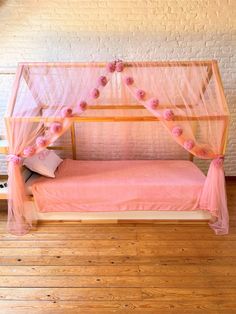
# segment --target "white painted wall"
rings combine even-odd
[[[236,78],[236,0],[138,0],[132,1],[122,0],[8,0],[0,0],[0,68],[15,67],[18,61],[104,61],[119,58],[126,60],[167,60],[218,59],[226,94],[232,116],[227,155],[225,165],[226,175],[236,175],[236,92],[235,88]],[[85,131],[80,134],[80,149],[77,157],[84,158],[122,158],[128,152],[122,145],[123,138],[119,138],[119,126],[113,135],[117,141],[116,145],[107,145],[111,140],[107,135],[111,133],[104,128],[87,126]],[[158,139],[158,132],[147,132],[152,126],[145,126],[143,138],[135,139],[135,133],[139,134],[140,125],[133,129],[133,136],[126,145],[132,144],[134,148],[129,157],[155,158],[158,152],[158,147],[150,148],[150,143]],[[0,117],[2,117],[5,109],[12,79],[8,76],[0,76]],[[174,144],[170,153],[172,157],[177,149],[177,155],[182,153]],[[0,167],[0,172],[5,171],[5,163],[1,162]],[[0,119],[0,133],[3,132],[3,123]],[[205,162],[199,162],[202,168],[206,168]],[[135,145],[139,139],[139,145]]]

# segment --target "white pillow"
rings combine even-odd
[[[31,157],[29,157],[25,159],[23,164],[32,171],[33,171],[47,177],[55,178],[55,172],[60,163],[63,161],[55,152],[51,150],[46,149],[41,152]]]

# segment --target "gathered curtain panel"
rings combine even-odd
[[[6,123],[9,141],[8,170],[9,179],[8,218],[8,229],[10,233],[22,235],[28,233],[36,219],[24,206],[26,199],[25,187],[21,173],[22,160],[38,153],[53,143],[70,128],[74,117],[85,114],[90,105],[104,105],[108,104],[123,105],[135,105],[140,104],[155,116],[176,142],[189,152],[198,158],[212,160],[199,202],[199,208],[207,210],[212,214],[213,219],[210,224],[216,234],[228,234],[228,215],[223,164],[229,119],[229,114],[220,79],[216,62],[165,62],[156,64],[152,62],[124,63],[121,60],[102,65],[97,63],[84,64],[76,63],[41,63],[19,64],[11,98],[8,108]]]

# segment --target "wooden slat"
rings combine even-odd
[[[56,276],[30,276],[26,274],[25,276],[0,276],[0,287],[15,288],[51,288],[55,287],[68,288],[89,288],[87,287],[96,288],[135,288],[139,287],[156,288],[183,288],[181,287],[190,288],[211,288],[212,284],[212,277],[207,277],[203,274],[194,276],[186,276],[180,277],[177,273],[177,276],[166,276],[166,273],[162,276],[154,276],[153,274],[149,276],[120,276],[119,274],[116,276],[98,276],[100,275],[92,276],[85,275],[83,276],[62,276],[64,275]],[[231,275],[225,276],[220,276],[214,275],[214,281],[216,286],[220,288],[236,288],[236,276]]]
[[[75,126],[73,122],[70,129],[71,139],[71,147],[73,160],[76,160],[76,137]]]
[[[90,266],[72,266],[74,267],[68,266],[25,266],[3,266],[3,264],[0,268],[0,276],[6,275],[11,276],[11,275],[22,276],[26,275],[31,276],[37,275],[38,276],[57,276],[62,275],[67,276],[77,276],[81,275],[86,276],[103,275],[112,276],[129,276],[138,275],[140,271],[138,265],[130,265],[126,266],[118,265],[108,265],[102,266],[104,265]]]
[[[234,251],[230,248],[209,248],[179,247],[170,247],[150,248],[141,248],[137,253],[135,247],[127,249],[126,250],[125,246],[120,248],[113,247],[103,248],[63,248],[63,254],[68,255],[76,256],[76,258],[87,255],[94,256],[100,255],[101,256],[105,256],[110,254],[114,256],[126,256],[127,254],[131,256],[139,254],[151,257],[156,255],[161,256],[167,256],[172,257],[177,255],[182,257],[187,256],[203,256],[208,257],[213,256],[217,256],[221,253],[221,256],[231,256],[236,257],[236,251]],[[45,248],[36,247],[32,248],[0,248],[0,254],[4,256],[25,256],[30,255],[39,256],[44,255],[51,256],[60,255],[62,248]]]
[[[166,301],[178,301],[185,298],[186,294],[190,293],[193,301],[197,301],[204,298],[206,302],[218,301],[226,298],[228,301],[235,302],[236,288],[227,289],[219,288],[194,288],[190,289],[182,288],[181,289],[175,288],[101,288],[70,288],[72,289],[64,288],[30,288],[0,288],[0,299],[5,300],[13,300],[32,301],[36,299],[43,301],[53,300],[70,301],[86,300],[87,301],[102,301],[125,300],[129,301],[134,300],[155,300],[158,302],[159,300]]]
[[[128,251],[131,248],[138,248],[141,250],[157,250],[163,248],[176,247],[176,243],[180,248],[193,248],[193,241],[188,239],[182,240],[159,240],[157,241],[149,238],[149,241],[144,240],[136,241],[137,240],[132,241],[123,239],[121,240],[115,240],[111,239],[107,240],[91,240],[93,239],[85,240],[54,240],[48,241],[50,240],[33,241],[35,240],[27,241],[22,240],[16,241],[0,241],[0,250],[4,248],[53,248],[57,247],[58,248],[62,247],[71,248],[78,248],[82,249],[84,248],[91,249],[99,247],[100,248],[109,248],[111,247],[119,249],[126,247]],[[199,240],[194,242],[194,249],[202,249],[206,247],[209,249],[217,248],[218,249],[226,249],[230,248],[236,250],[236,244],[230,240],[226,243],[223,241],[217,241],[216,243],[211,240]],[[155,237],[155,234],[152,236]]]
[[[63,150],[70,149],[70,147],[64,146],[48,146],[47,149],[56,150]]]
[[[199,230],[203,233],[180,232],[173,234],[164,231],[161,233],[150,228],[150,232],[141,230],[137,233],[135,230],[131,231],[125,231],[121,229],[116,230],[116,227],[114,231],[104,230],[93,232],[88,231],[84,230],[76,232],[70,233],[68,228],[68,233],[61,233],[53,232],[49,233],[45,232],[34,232],[24,235],[23,239],[13,235],[4,233],[0,233],[1,247],[5,241],[7,243],[12,240],[19,241],[40,241],[44,240],[51,241],[55,240],[59,241],[72,240],[137,240],[152,241],[154,238],[156,242],[165,240],[166,241],[183,241],[187,239],[193,243],[200,240],[201,241],[205,240],[217,242],[223,242],[227,240],[229,242],[236,240],[236,233],[229,236],[222,236],[216,238],[213,232],[208,233],[201,229]],[[206,230],[209,228],[207,225]]]
[[[62,265],[52,266],[48,265],[36,266],[13,266],[1,265],[0,270],[0,275],[3,276],[55,276],[117,276],[135,276],[139,275],[146,276],[180,276],[178,277],[187,276],[193,276],[201,275],[206,277],[223,276],[236,276],[236,272],[235,265],[231,264],[226,263],[224,258],[224,264],[215,265],[216,263],[201,265],[190,265],[187,261],[182,263],[177,261],[172,258],[172,264],[164,264],[155,263],[146,265],[147,261],[151,259],[146,257],[146,261],[144,265],[115,265],[110,263],[110,265],[92,265],[82,266],[74,265],[74,267]],[[135,262],[138,263],[139,259]],[[227,264],[226,269],[225,264]]]
[[[126,247],[127,249],[135,247],[138,245],[138,241],[120,240],[93,240],[65,240],[55,241],[57,240],[50,241],[46,240],[40,241],[25,241],[21,240],[17,241],[0,241],[0,249],[3,248],[30,248],[38,247],[43,248],[53,248],[57,247],[57,248],[61,247],[72,248],[80,248],[80,249],[84,248],[89,249],[97,248],[109,248],[111,247],[119,249],[119,248]],[[182,242],[181,245],[192,245],[188,242],[187,244]],[[164,243],[161,245],[165,245]],[[229,245],[230,247],[230,242]]]
[[[87,255],[95,256],[98,255],[109,255],[109,254],[117,256],[130,254],[128,255],[136,255],[136,248],[134,247],[126,248],[124,244],[120,247],[113,247],[111,246],[103,248],[98,247],[80,248],[63,248],[63,251],[65,255],[76,255],[77,257]],[[21,256],[28,255],[45,255],[49,256],[60,255],[61,253],[62,248],[56,248],[58,247],[50,248],[30,247],[32,248],[1,248],[0,251],[0,255],[6,255],[10,256],[21,255]]]
[[[76,257],[71,255],[67,255],[59,254],[61,255],[49,256],[43,256],[45,255],[37,256],[29,255],[23,256],[19,255],[13,256],[0,256],[0,266],[8,266],[32,266],[30,265],[38,266],[44,266],[44,267],[52,265],[57,266],[65,266],[63,265],[72,266],[117,266],[122,265],[123,267],[133,265],[135,266],[140,265],[157,265],[154,267],[159,267],[159,265],[175,265],[177,269],[185,268],[185,266],[193,265],[194,267],[201,265],[230,266],[235,265],[235,257],[229,256],[225,257],[211,256],[207,257],[201,256],[194,256],[196,257],[189,256],[185,256],[180,258],[175,256],[174,257],[164,256],[153,256],[151,259],[150,256],[144,256],[140,255],[132,256],[127,255],[123,256],[89,256],[91,255]]]
[[[201,224],[197,226],[194,226],[194,223],[186,225],[177,222],[170,224],[159,224],[158,223],[148,225],[148,223],[144,224],[138,223],[131,225],[123,223],[117,224],[106,225],[102,224],[93,224],[95,225],[88,224],[88,225],[75,222],[71,224],[65,225],[67,224],[55,224],[50,225],[50,222],[41,224],[35,230],[31,231],[36,234],[39,233],[53,233],[68,234],[66,233],[75,234],[80,234],[85,232],[92,233],[102,233],[106,232],[108,233],[114,231],[114,228],[118,232],[142,232],[150,233],[154,236],[156,235],[152,232],[158,233],[165,232],[167,233],[170,232],[176,233],[185,231],[188,234],[192,234],[193,229],[200,233],[204,232],[210,235],[214,235],[213,231],[209,229],[209,227],[207,224],[203,225]],[[0,226],[0,234],[6,234],[6,224],[2,223]],[[232,229],[231,232],[232,234],[236,234],[236,230]],[[18,239],[22,239],[21,237]]]
[[[35,295],[37,300],[45,301],[50,300],[76,300],[103,300],[107,301],[116,300],[142,300],[142,293],[141,289],[137,288],[124,288],[126,289],[118,288],[70,288],[72,289],[64,288],[0,288],[0,299],[9,300],[35,300]]]
[[[159,300],[158,302],[152,301],[108,301],[88,301],[90,302],[82,301],[62,301],[58,300],[50,301],[43,301],[43,306],[41,301],[5,301],[0,301],[0,307],[2,311],[2,314],[26,314],[30,313],[37,314],[68,314],[66,313],[75,314],[81,313],[84,314],[109,314],[113,313],[120,314],[128,313],[151,314],[159,314],[157,313],[166,314],[200,314],[221,314],[218,309],[223,310],[223,314],[233,314],[232,310],[235,306],[235,302],[225,299],[221,299],[217,302],[211,302],[205,303],[204,298],[201,300],[194,301],[184,300],[175,301],[177,300],[165,301]]]

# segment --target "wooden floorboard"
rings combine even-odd
[[[1,210],[0,217],[0,314],[48,314],[93,313],[97,314],[116,313],[151,313],[155,314],[176,313],[236,314],[236,182],[232,181],[227,183],[228,200],[230,215],[230,235],[216,237],[206,222],[185,222],[139,223],[131,222],[112,224],[82,224],[78,222],[41,222],[36,230],[22,237],[11,235],[5,232],[6,222],[5,203],[0,203]]]

